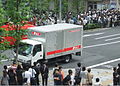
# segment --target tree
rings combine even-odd
[[[7,35],[7,31],[6,31],[2,28],[0,28],[0,62],[1,64],[1,60],[6,59],[8,59],[7,56],[2,54],[2,52],[3,52],[8,49],[9,49],[9,43],[5,41],[3,42],[2,36],[6,36]]]
[[[76,14],[77,13],[78,14],[80,12],[84,12],[86,4],[85,6],[85,4],[86,0],[71,0],[71,6],[72,4],[71,8],[74,8],[70,10]],[[73,9],[74,9],[74,10],[73,11]]]
[[[3,8],[1,0],[0,1],[0,26],[3,25],[4,21],[5,23],[5,14],[4,16],[5,12]]]
[[[9,46],[7,42],[6,41],[2,42],[3,40],[3,38],[2,37],[7,35],[8,32],[4,30],[4,29],[0,27],[0,63],[1,61],[1,60],[7,58],[6,56],[1,54],[2,52],[9,48]],[[0,1],[0,26],[2,26],[6,20],[5,19],[5,14],[4,16],[5,12],[3,8],[1,0]]]
[[[10,19],[8,21],[12,23],[9,23],[10,27],[14,29],[8,32],[10,33],[8,35],[14,38],[15,38],[14,44],[16,45],[14,45],[16,52],[15,60],[17,63],[18,54],[18,50],[20,42],[21,41],[23,36],[27,34],[27,30],[23,29],[23,26],[27,23],[24,21],[28,21],[27,20],[30,16],[29,10],[30,12],[30,5],[29,7],[30,3],[29,5],[30,0],[7,0],[6,9],[5,8],[6,12],[6,16],[5,14],[6,18]]]
[[[49,0],[30,0],[30,8],[33,14],[36,15],[36,14],[41,15],[43,11],[48,11],[49,9]]]

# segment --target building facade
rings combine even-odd
[[[66,9],[69,9],[65,11],[71,11],[77,13],[79,12],[77,11],[82,12],[90,10],[95,10],[110,9],[119,9],[120,11],[120,0],[60,0],[63,1],[61,2],[64,3],[64,1],[66,1],[68,6],[67,7]],[[51,0],[50,5],[50,9],[54,10],[56,7],[54,4],[56,3],[52,0]],[[62,5],[62,9],[64,6],[64,4],[63,4]],[[58,5],[59,3],[59,1],[59,0],[58,1]],[[59,9],[59,4],[58,6]]]
[[[85,10],[94,10],[101,9],[99,10],[104,9],[120,9],[120,0],[87,0],[86,4],[87,2],[87,9]]]

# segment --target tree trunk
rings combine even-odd
[[[18,61],[18,51],[19,45],[17,40],[16,42],[16,53],[15,60],[16,64]]]

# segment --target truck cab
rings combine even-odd
[[[25,39],[27,40],[22,40],[19,47],[19,51],[18,55],[19,53],[18,57],[18,61],[24,63],[28,63],[32,65],[33,65],[34,62],[38,61],[38,59],[43,59],[43,46],[41,42],[30,39]]]

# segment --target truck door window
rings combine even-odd
[[[33,51],[33,56],[35,56],[37,52],[40,52],[41,50],[41,44],[37,45],[35,45]]]

